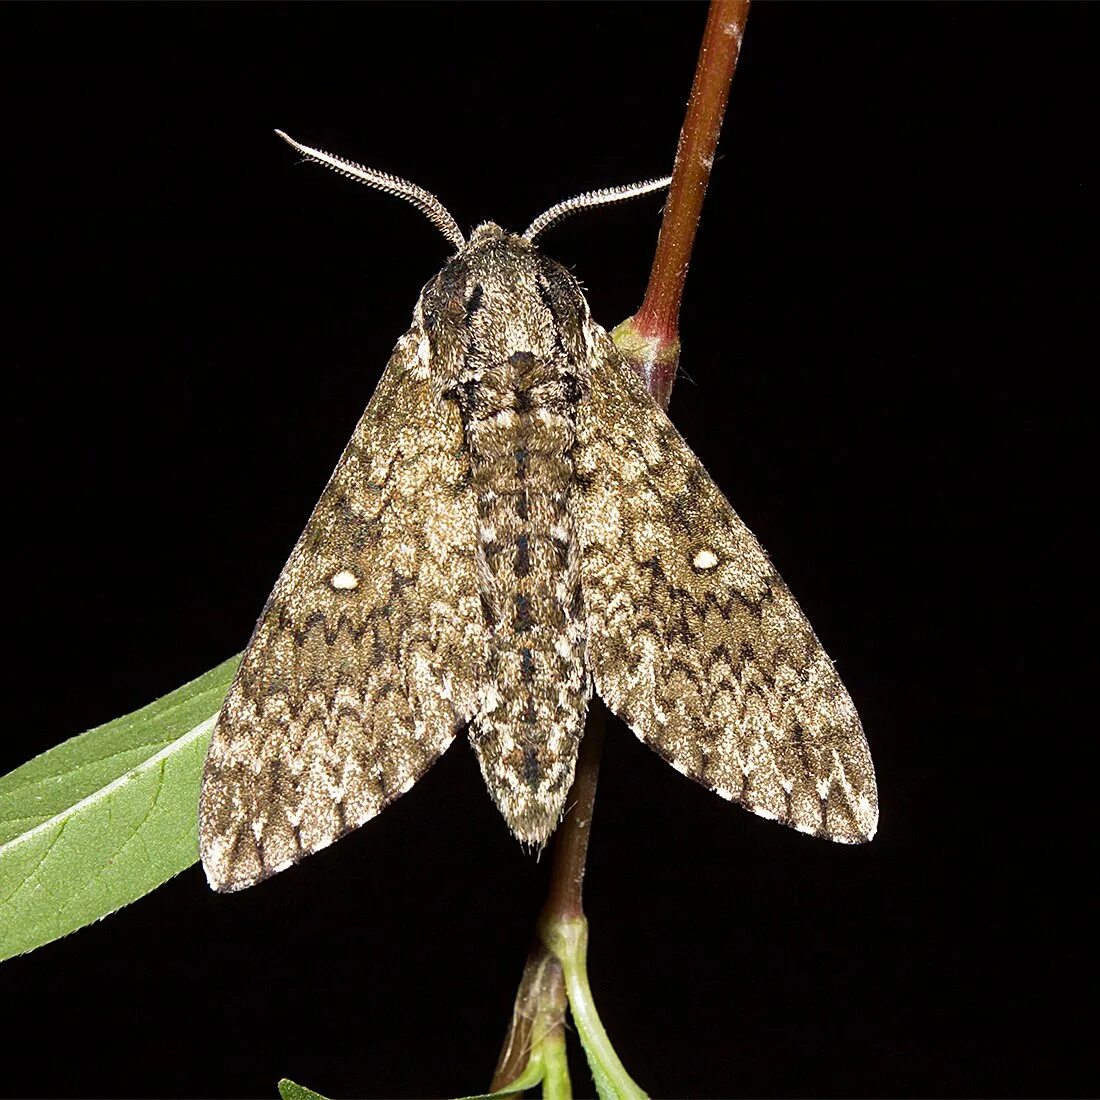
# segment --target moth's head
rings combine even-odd
[[[570,272],[540,251],[527,236],[508,232],[494,223],[485,223],[474,229],[469,241],[424,287],[414,316],[430,344],[433,373],[437,373],[444,391],[477,360],[503,362],[519,351],[547,358],[563,354],[571,358],[585,353],[584,327],[591,317],[580,285]]]

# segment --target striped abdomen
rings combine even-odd
[[[556,826],[573,774],[590,688],[584,669],[579,563],[569,505],[574,473],[572,454],[578,382],[564,357],[517,350],[501,363],[489,365],[466,389],[462,405],[478,511],[479,565],[483,610],[490,637],[489,688],[482,710],[471,723],[470,736],[490,791],[515,834],[526,842],[542,845]]]

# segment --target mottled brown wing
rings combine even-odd
[[[874,771],[858,715],[831,662],[791,594],[761,548],[668,419],[602,331],[596,335],[589,394],[580,406],[576,463],[579,486],[574,502],[582,555],[582,584],[589,632],[587,658],[597,692],[636,734],[681,772],[757,814],[836,841],[861,842],[873,837],[879,819]]]
[[[476,709],[485,669],[485,637],[475,569],[476,516],[460,419],[453,402],[440,401],[430,392],[419,329],[414,328],[398,345],[370,403],[268,601],[218,719],[205,763],[200,812],[201,855],[210,884],[221,892],[244,888],[281,870],[365,822],[411,786],[443,752]]]

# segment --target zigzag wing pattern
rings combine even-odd
[[[580,404],[575,457],[578,482],[573,500],[581,549],[581,568],[588,634],[587,659],[598,693],[635,733],[681,772],[757,814],[833,840],[856,843],[873,837],[879,815],[874,771],[858,715],[828,656],[775,568],[668,419],[601,329],[597,331],[588,399]]]
[[[399,342],[374,395],[266,605],[217,722],[204,771],[200,815],[200,848],[208,879],[215,890],[238,890],[268,877],[359,826],[408,789],[443,752],[476,709],[485,678],[486,641],[476,568],[476,510],[460,418],[453,402],[435,400],[429,387],[424,335],[417,325]]]

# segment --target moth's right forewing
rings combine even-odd
[[[874,835],[878,814],[874,769],[856,710],[815,634],[767,556],[602,329],[594,335],[589,394],[579,407],[575,456],[578,484],[573,507],[577,518],[588,638],[587,658],[598,693],[635,733],[680,771],[756,813],[835,840],[857,843]]]
[[[439,400],[430,387],[422,334],[416,326],[399,343],[371,401],[269,599],[217,721],[204,770],[200,816],[200,850],[210,885],[219,890],[237,890],[272,875],[359,825],[413,785],[475,711],[485,677],[486,643],[476,570],[476,515],[460,418],[453,402]]]

